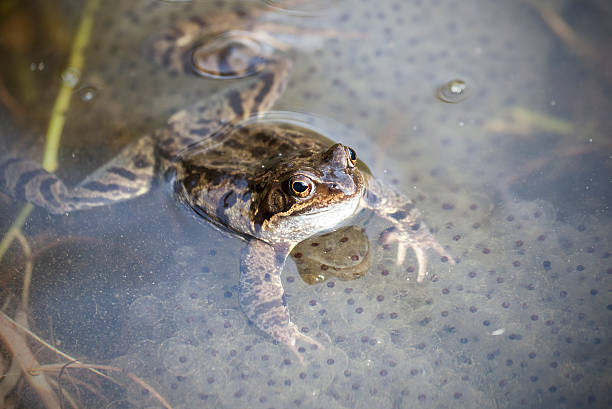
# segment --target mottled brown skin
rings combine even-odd
[[[73,188],[66,187],[62,181],[33,162],[14,157],[0,158],[0,188],[20,200],[25,200],[58,214],[100,206],[134,198],[148,192],[159,179],[171,181],[178,198],[208,220],[246,239],[248,243],[242,255],[239,300],[242,309],[256,326],[299,355],[296,344],[299,339],[315,345],[320,343],[300,333],[290,318],[280,277],[287,256],[299,242],[315,234],[332,229],[364,207],[372,209],[394,225],[383,238],[399,242],[398,262],[402,261],[408,245],[415,251],[419,264],[418,281],[422,281],[426,272],[426,248],[432,248],[442,255],[449,256],[430,234],[410,200],[373,179],[365,166],[358,166],[355,151],[341,144],[335,144],[314,132],[277,123],[250,121],[240,122],[269,110],[285,87],[291,64],[287,60],[266,55],[247,67],[267,61],[266,67],[256,75],[242,80],[238,84],[172,116],[166,127],[155,134],[145,136],[125,148],[117,157]],[[184,63],[186,52],[195,39],[201,38],[206,29],[204,21],[193,19],[188,22],[155,38],[149,50],[152,58],[174,71],[182,72],[192,67]]]

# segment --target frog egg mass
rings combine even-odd
[[[395,408],[610,408],[612,237],[609,172],[610,97],[605,32],[610,7],[598,0],[536,4],[531,2],[472,0],[399,1],[293,2],[154,2],[137,0],[102,8],[93,16],[93,31],[62,133],[58,169],[52,173],[39,162],[52,97],[62,80],[60,57],[69,54],[38,19],[50,12],[6,9],[6,27],[23,27],[8,36],[0,26],[4,61],[35,61],[36,70],[15,73],[8,62],[0,70],[6,93],[0,92],[0,143],[11,148],[0,155],[1,223],[5,234],[27,201],[36,207],[1,260],[3,314],[0,318],[3,363],[13,362],[32,372],[11,390],[6,377],[0,380],[5,399],[27,408],[40,395],[27,379],[47,379],[50,393],[66,406],[97,408]],[[4,315],[16,320],[25,302],[29,330],[79,362],[46,353],[30,336],[16,344],[38,361],[14,352],[9,335],[18,333]],[[39,38],[45,48],[43,68],[39,50],[10,51],[12,40],[31,25],[37,30],[22,39]],[[84,369],[84,364],[105,373],[112,381]],[[32,268],[30,287],[21,278]],[[77,32],[74,27],[60,27],[57,32]]]

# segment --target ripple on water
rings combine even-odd
[[[84,86],[77,91],[77,94],[80,100],[84,102],[90,102],[94,100],[98,95],[100,91],[96,87],[92,86]]]
[[[341,3],[342,0],[314,0],[297,2],[292,0],[263,0],[269,7],[281,13],[296,16],[306,17],[309,16],[321,16],[329,12],[335,6]]]
[[[457,103],[467,99],[470,93],[470,89],[465,81],[461,79],[453,79],[440,86],[438,89],[437,96],[441,101],[449,103]]]
[[[243,78],[255,74],[265,68],[269,62],[268,58],[273,52],[272,47],[263,41],[259,40],[254,33],[236,30],[226,32],[214,38],[209,39],[200,44],[193,49],[191,57],[192,66],[195,73],[204,77],[219,79],[228,79]]]

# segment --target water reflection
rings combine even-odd
[[[601,75],[610,16],[606,2],[566,2],[545,10],[517,2],[445,1],[379,2],[375,10],[365,1],[344,2],[320,18],[298,20],[314,30],[333,26],[336,36],[295,52],[291,84],[277,108],[325,115],[348,125],[342,135],[384,177],[412,197],[437,236],[460,261],[450,272],[435,262],[428,280],[420,286],[413,281],[416,262],[410,253],[405,267],[395,267],[395,249],[368,242],[370,270],[355,281],[325,274],[325,282],[310,286],[301,280],[300,266],[287,265],[283,278],[292,317],[302,331],[320,341],[326,349],[306,351],[306,366],[299,365],[291,354],[256,331],[238,309],[237,295],[239,242],[193,220],[164,193],[152,194],[132,204],[55,218],[38,211],[24,232],[32,248],[34,279],[30,305],[32,329],[48,341],[90,363],[106,362],[125,371],[108,371],[124,388],[96,391],[123,401],[120,407],[161,406],[153,390],[175,407],[367,407],[604,407],[608,400],[609,344],[610,221],[609,153],[610,95]],[[172,16],[207,14],[201,4],[118,5],[97,17],[104,34],[95,39],[80,81],[96,85],[95,103],[69,111],[62,158],[63,175],[75,182],[113,155],[127,141],[160,127],[172,111],[207,97],[220,85],[157,71],[138,52],[148,36],[171,23]],[[2,82],[17,103],[1,95],[2,104],[20,126],[24,114],[39,129],[47,124],[49,77],[58,78],[65,65],[38,52],[19,58],[12,54],[3,67]],[[455,77],[477,85],[460,104],[441,104],[432,92]],[[26,259],[15,245],[2,262],[3,279],[15,294]],[[2,136],[3,144],[16,142],[26,155],[35,145],[24,130]],[[35,87],[39,77],[22,88],[12,67],[26,67],[29,75],[45,76],[44,87]],[[19,209],[11,200],[3,198],[0,222],[5,229]],[[72,394],[67,376],[94,382],[73,365],[64,368],[62,384]],[[388,227],[378,219],[361,224],[372,238]],[[5,312],[12,315],[18,305],[4,291]],[[580,57],[581,44],[570,39],[589,38],[588,54]],[[271,18],[294,22],[297,17],[274,14]],[[22,12],[20,21],[32,20],[32,13]],[[39,362],[56,362],[41,353]],[[105,407],[98,399],[86,407]],[[307,280],[322,279],[317,270]],[[127,375],[136,374],[148,387]]]
[[[347,226],[332,232],[312,237],[302,242],[295,247],[290,254],[297,267],[299,274],[303,281],[309,284],[321,283],[331,278],[335,277],[341,280],[355,280],[366,274],[370,267],[370,258],[368,237],[360,226]]]

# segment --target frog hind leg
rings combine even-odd
[[[272,245],[253,238],[249,243],[242,255],[240,280],[239,301],[242,309],[251,322],[278,342],[287,346],[303,364],[303,358],[296,345],[297,340],[323,348],[319,342],[301,333],[295,324],[291,321],[280,277],[281,272],[290,250],[288,245]]]
[[[148,60],[152,61],[173,74],[180,74],[194,71],[191,57],[193,48],[208,37],[216,38],[222,33],[238,29],[242,31],[250,31],[255,23],[253,16],[248,16],[244,13],[230,13],[226,12],[204,17],[200,16],[194,16],[176,23],[155,34],[146,40],[142,49],[142,53]]]
[[[210,146],[214,146],[224,134],[221,130],[226,126],[243,120],[269,110],[285,89],[292,63],[285,57],[276,54],[266,46],[250,54],[239,48],[221,49],[208,57],[217,59],[218,64],[233,72],[237,73],[239,78],[235,84],[176,113],[168,121],[168,126],[160,131],[157,137],[162,154],[171,159],[178,159],[183,152],[197,144],[198,149],[205,149]],[[250,30],[253,19],[243,13],[223,13],[218,16],[208,16],[204,18],[192,18],[178,23],[150,39],[145,47],[145,56],[173,74],[194,75],[193,81],[201,81],[191,61],[195,46],[208,35],[239,27],[246,31]],[[233,62],[229,55],[236,57],[241,54],[243,58],[235,58],[240,64]],[[248,72],[243,72],[244,67],[249,67]]]
[[[226,127],[248,118],[268,111],[283,92],[287,84],[291,64],[289,60],[279,59],[270,61],[266,69],[254,76],[240,80],[237,84],[227,89],[223,90],[188,108],[180,111],[171,116],[166,127],[158,132],[157,138],[160,151],[163,155],[171,160],[177,160],[187,150],[197,145],[198,149],[205,150],[220,142],[219,138],[225,137],[231,133],[221,131]]]
[[[81,210],[105,205],[134,198],[148,192],[153,184],[157,166],[154,153],[155,145],[152,137],[143,137],[126,147],[112,160],[97,170],[72,189],[68,187],[55,174],[47,171],[38,163],[18,157],[8,156],[0,158],[0,189],[16,199],[29,202],[37,206],[45,208],[51,213],[60,214],[76,210]]]

